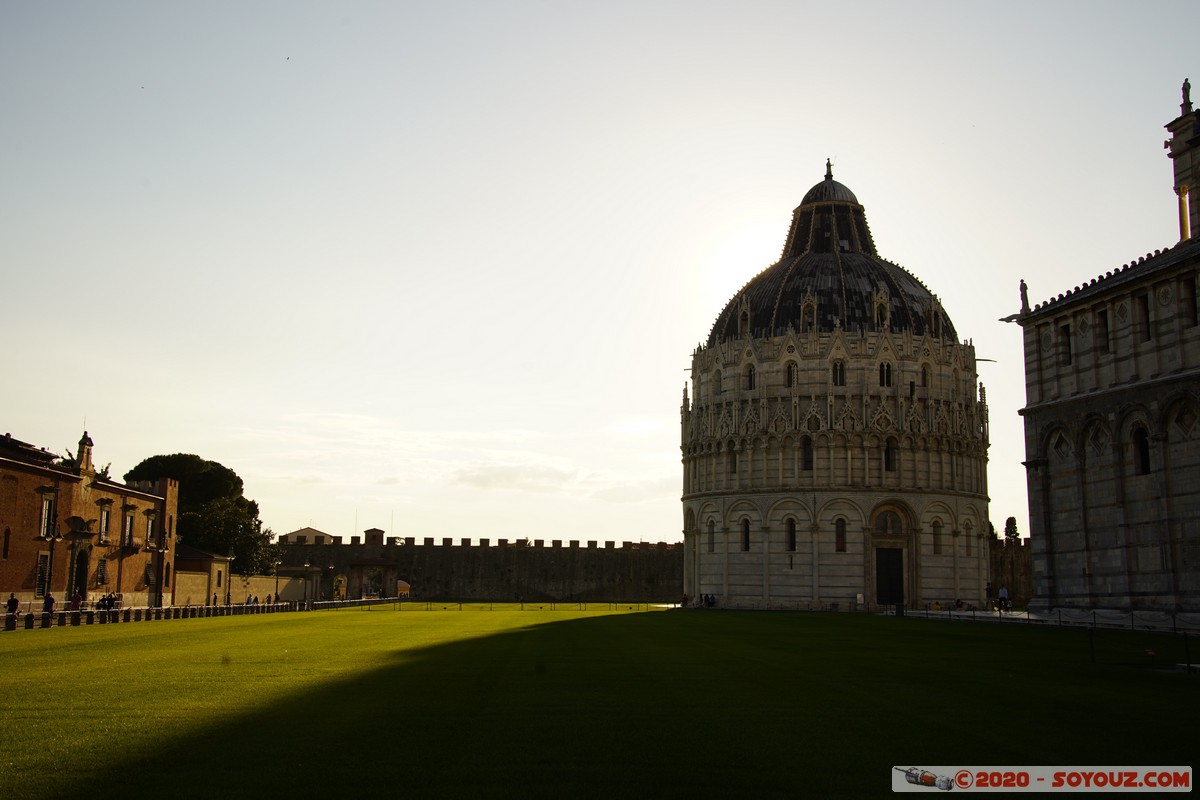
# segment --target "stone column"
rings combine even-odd
[[[721,531],[722,543],[722,604],[724,604],[729,595],[729,528],[727,525],[722,527]]]
[[[771,597],[770,570],[770,527],[764,523],[761,529],[761,539],[763,547],[763,598],[765,606],[770,607]]]

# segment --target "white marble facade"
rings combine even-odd
[[[983,388],[978,386],[973,345],[956,339],[953,325],[933,294],[905,270],[878,257],[858,199],[828,173],[796,209],[781,260],[755,277],[730,301],[705,342],[693,353],[691,387],[685,390],[681,413],[686,595],[712,595],[725,607],[780,608],[876,607],[898,603],[917,609],[931,602],[983,604],[988,569],[987,410]]]
[[[1024,411],[1034,587],[1031,609],[1048,610],[1058,608],[1175,611],[1200,611],[1200,305],[1200,241],[1194,187],[1200,162],[1200,118],[1185,90],[1180,116],[1167,125],[1179,210],[1180,242],[1107,272],[1031,309],[1026,300],[1016,319],[1023,329],[1027,403]]]

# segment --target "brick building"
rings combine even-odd
[[[127,606],[162,606],[164,595],[170,603],[175,520],[177,515],[178,481],[171,479],[125,485],[110,479],[105,472],[97,472],[93,464],[91,439],[85,431],[73,457],[62,457],[4,434],[0,441],[0,592],[4,599],[15,592],[23,610],[40,611],[47,592],[51,593],[62,610],[76,592],[86,602],[112,592]]]

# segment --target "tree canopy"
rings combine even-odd
[[[243,481],[234,471],[217,462],[207,460],[193,454],[152,455],[124,474],[125,481],[155,480],[166,477],[179,480],[178,524],[176,529],[178,541],[215,554],[235,556],[232,569],[243,575],[269,573],[275,558],[272,531],[263,528],[257,503],[243,496]]]
[[[1015,517],[1010,516],[1006,519],[1004,532],[1006,540],[1015,540],[1021,538],[1017,527],[1017,522]]]

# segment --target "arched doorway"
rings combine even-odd
[[[87,591],[89,560],[89,555],[87,550],[81,549],[77,554],[75,559],[73,579],[70,595],[78,593],[83,600],[87,600]]]
[[[877,508],[872,516],[871,529],[873,548],[875,602],[881,605],[892,605],[906,602],[905,579],[905,553],[910,525],[908,512],[896,505],[886,505]]]
[[[896,547],[876,547],[875,552],[875,589],[877,602],[882,605],[890,605],[904,602],[904,580],[903,549]]]

